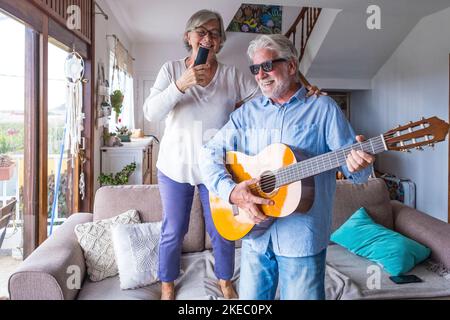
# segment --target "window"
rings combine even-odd
[[[8,162],[3,160],[7,156],[13,160],[14,166],[8,165],[14,172],[0,170],[0,205],[14,195],[18,200],[17,211],[14,221],[24,236],[20,238],[24,258],[33,252],[35,248],[47,238],[48,230],[48,221],[52,211],[52,186],[55,182],[61,147],[63,140],[65,116],[64,111],[65,92],[62,73],[65,66],[60,62],[73,45],[84,59],[85,69],[82,100],[84,116],[82,136],[85,149],[83,167],[80,159],[75,159],[74,164],[66,158],[67,148],[63,148],[60,177],[67,175],[69,189],[59,192],[65,199],[58,199],[56,209],[55,220],[62,219],[73,212],[91,212],[93,203],[94,107],[94,69],[91,53],[95,44],[93,23],[96,15],[91,14],[94,2],[90,0],[78,2],[82,10],[82,30],[73,30],[66,27],[66,12],[59,1],[0,1],[0,38],[4,44],[0,53],[0,95],[2,99],[0,106],[0,139],[2,163],[5,167]],[[81,178],[81,169],[84,175],[84,197],[79,195],[79,185],[83,185]]]
[[[22,234],[24,202],[24,184],[29,183],[25,176],[24,167],[26,166],[24,154],[25,150],[25,112],[27,112],[25,105],[25,26],[21,23],[0,12],[0,37],[3,43],[8,43],[0,51],[0,94],[2,101],[0,105],[0,208],[13,198],[17,199],[16,208],[16,214],[10,221],[9,227],[6,228],[5,239],[0,245],[2,249],[9,251],[16,257],[21,257],[23,248],[21,239]],[[0,230],[1,235],[4,230]]]
[[[109,124],[109,131],[113,133],[116,129],[116,127],[125,126],[130,129],[134,129],[134,96],[133,79],[132,75],[119,66],[117,59],[116,53],[114,51],[110,51],[109,74],[110,94],[115,90],[121,90],[124,95],[124,99],[122,112],[119,116],[117,122],[114,110],[112,113]]]
[[[48,113],[47,117],[48,129],[48,155],[47,159],[48,163],[48,215],[49,223],[48,232],[51,233],[53,229],[53,225],[60,225],[72,212],[73,179],[72,168],[72,160],[69,150],[69,135],[66,131],[67,126],[66,123],[68,110],[66,105],[67,97],[67,83],[64,71],[65,60],[68,55],[67,50],[62,49],[63,45],[59,44],[54,40],[50,40],[48,48]]]

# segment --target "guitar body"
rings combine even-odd
[[[213,221],[220,235],[229,240],[236,240],[243,237],[254,228],[252,235],[256,236],[267,229],[276,218],[284,217],[295,211],[305,213],[311,208],[314,201],[314,175],[346,165],[348,157],[353,150],[359,150],[374,155],[388,150],[397,151],[405,151],[411,149],[422,150],[421,146],[432,146],[437,142],[444,141],[450,129],[450,124],[436,117],[432,117],[407,124],[390,130],[383,134],[364,141],[313,157],[305,161],[304,156],[295,153],[286,145],[279,143],[270,145],[254,157],[237,152],[226,152],[226,164],[228,171],[233,175],[233,180],[237,183],[259,177],[259,182],[250,186],[250,190],[256,195],[260,197],[273,200],[274,206],[261,205],[260,210],[269,218],[257,225],[239,222],[236,218],[241,209],[222,200],[218,197],[210,193],[210,204]]]
[[[264,176],[264,172],[272,172],[297,162],[299,155],[295,156],[292,150],[287,146],[280,143],[276,143],[268,146],[256,156],[248,156],[239,152],[227,152],[226,157],[226,166],[236,183]],[[312,177],[302,180],[270,190],[262,188],[255,190],[254,194],[264,198],[273,200],[275,204],[273,206],[261,205],[260,210],[266,215],[270,217],[278,218],[287,216],[295,211],[300,212],[307,212],[312,206],[314,199],[314,179]],[[232,206],[210,192],[210,202],[212,217],[215,225],[220,235],[226,239],[234,241],[243,237],[254,227],[254,224],[240,223],[235,217],[241,209],[236,206]]]

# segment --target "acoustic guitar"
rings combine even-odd
[[[259,205],[260,210],[269,217],[268,221],[287,216],[294,212],[306,213],[312,206],[314,199],[314,176],[329,170],[334,169],[346,164],[346,159],[351,150],[360,150],[373,155],[389,150],[400,151],[408,151],[415,148],[422,151],[422,146],[432,146],[436,143],[444,140],[449,131],[449,124],[435,116],[392,129],[379,136],[330,152],[306,159],[292,151],[288,146],[280,143],[271,144],[255,156],[249,156],[239,152],[230,151],[226,153],[226,167],[236,183],[259,177],[259,182],[250,186],[252,193],[261,197],[273,200],[275,205]],[[257,225],[250,223],[242,223],[235,219],[241,209],[224,201],[210,192],[210,203],[213,221],[220,235],[229,240],[237,240],[243,237],[254,228],[260,228],[263,232],[267,226],[263,226],[267,221]]]

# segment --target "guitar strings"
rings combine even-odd
[[[298,175],[299,172],[304,171],[307,173],[311,170],[313,175],[317,169],[322,170],[321,168],[326,167],[336,167],[340,165],[345,162],[347,156],[350,150],[355,149],[354,147],[349,147],[340,150],[313,158],[308,161],[304,161],[294,164],[292,168],[291,166],[281,168],[276,170],[273,174],[278,174],[280,179],[292,177],[292,174]],[[376,153],[375,148],[382,150],[385,148],[381,148],[382,144],[371,144],[372,153]],[[362,150],[368,150],[369,143],[371,142],[361,145]],[[340,156],[341,158],[340,160],[337,156],[337,152],[343,152],[344,157]],[[332,162],[336,159],[331,159],[335,156],[337,161],[338,159],[337,165]],[[284,172],[279,173],[282,169]],[[301,165],[301,167],[298,166]]]
[[[325,162],[327,159],[332,169],[338,167],[344,164],[349,153],[353,150],[359,150],[355,147],[359,146],[363,151],[371,151],[367,149],[369,144],[373,154],[377,154],[385,150],[389,139],[397,137],[397,132],[393,132],[391,133],[382,134],[383,139],[380,139],[380,136],[372,138],[363,142],[351,145],[351,146],[324,154],[284,167],[272,171],[274,177],[258,184],[253,184],[249,186],[250,191],[258,192],[269,189],[274,190],[277,184],[277,174],[280,181],[284,181],[279,184],[279,186],[291,183],[290,181],[300,180],[307,177],[315,175],[316,170],[321,171],[321,166],[327,168]],[[337,166],[333,165],[331,157],[334,155],[337,161]],[[343,157],[339,158],[337,153],[342,151]],[[298,176],[300,172],[300,179]]]
[[[313,176],[317,170],[322,171],[323,168],[332,167],[337,167],[345,163],[347,157],[351,150],[360,149],[366,151],[371,151],[375,154],[380,152],[384,150],[384,146],[381,142],[377,141],[374,145],[371,140],[366,143],[362,143],[358,145],[355,145],[329,153],[315,157],[299,163],[295,164],[290,168],[290,166],[282,168],[280,169],[285,171],[280,174],[280,178],[288,178],[292,177],[292,174],[298,175],[299,172],[304,171],[308,173],[312,171]],[[337,164],[333,162],[337,160]],[[342,152],[342,155],[338,154]],[[336,159],[332,159],[334,156]],[[294,168],[295,172],[292,172]]]
[[[307,173],[309,169],[312,171],[311,175],[314,175],[316,170],[325,165],[325,161],[327,160],[333,168],[330,157],[333,155],[337,158],[339,167],[342,164],[339,162],[344,162],[350,150],[356,149],[354,147],[360,146],[362,150],[366,151],[366,147],[370,144],[372,151],[375,154],[385,150],[385,142],[378,137],[375,137],[360,143],[355,144],[345,148],[341,149],[310,159],[301,162],[302,167],[303,167]],[[291,166],[280,168],[272,171],[274,175],[278,175],[281,181],[283,179],[290,180],[298,175],[298,171],[302,171],[302,168],[289,168]],[[271,178],[268,182],[264,182],[260,185],[263,189],[270,188],[274,188],[276,184],[272,180]],[[392,133],[384,134],[383,137],[385,141],[395,137],[396,132]],[[336,157],[338,152],[342,152],[344,155],[344,160],[340,160]],[[292,169],[293,169],[297,172],[292,172]],[[375,143],[372,142],[375,138]],[[283,170],[283,172],[279,172]]]
[[[294,177],[299,175],[297,174],[302,171],[312,171],[312,175],[314,175],[316,170],[322,167],[331,165],[331,167],[335,167],[334,166],[331,160],[332,155],[336,156],[338,152],[342,152],[344,156],[340,161],[336,167],[340,165],[345,161],[346,157],[346,153],[352,150],[355,146],[359,146],[363,150],[371,151],[367,149],[369,149],[369,143],[373,153],[377,153],[384,150],[384,144],[380,141],[373,142],[372,140],[367,140],[369,141],[353,145],[352,146],[319,156],[315,158],[309,159],[311,161],[303,161],[299,163],[293,164],[295,165],[302,164],[303,169],[297,166],[292,168],[286,167],[281,168],[274,171],[274,174],[278,174],[280,179],[279,180],[289,179]],[[269,180],[268,184],[262,183],[262,188],[274,188],[274,183]],[[282,169],[286,172],[279,173]],[[295,172],[292,172],[292,169],[295,169]],[[335,159],[339,160],[338,158]]]
[[[337,167],[345,163],[346,158],[351,151],[357,149],[358,145],[363,151],[369,151],[369,143],[373,154],[376,154],[385,150],[385,141],[395,137],[396,132],[393,133],[385,134],[383,136],[384,141],[378,136],[360,143],[354,144],[346,148],[340,149],[299,162],[292,165],[274,170],[272,173],[279,178],[278,180],[283,181],[279,186],[286,184],[293,180],[300,180],[303,178],[298,178],[298,174],[305,170],[305,177],[315,175],[317,170],[321,171],[321,166],[326,167],[325,161],[328,161],[331,167]],[[271,179],[253,187],[253,191],[260,189],[262,190],[275,188],[277,184],[277,179]],[[333,166],[331,159],[332,155],[334,155],[338,161],[338,166]],[[340,159],[338,157],[338,152],[343,152],[344,157]],[[297,166],[301,163],[301,167]]]
[[[316,170],[321,170],[321,166],[324,168],[326,159],[333,168],[330,156],[334,155],[338,161],[337,167],[341,165],[345,162],[347,157],[351,150],[360,150],[369,151],[369,144],[372,152],[376,154],[385,149],[383,141],[379,139],[379,136],[360,143],[355,144],[345,148],[336,150],[332,152],[317,156],[286,167],[280,168],[272,171],[274,175],[279,175],[278,179],[282,181],[286,180],[288,181],[297,177],[299,172],[304,171],[299,166],[300,163],[306,173],[313,173],[310,175],[314,175]],[[269,179],[259,184],[249,186],[251,191],[259,191],[276,188],[277,180],[275,176],[275,179]],[[337,153],[342,152],[344,157],[339,160]],[[377,140],[373,144],[373,139]],[[354,148],[359,146],[361,148]],[[288,184],[287,182],[282,184]],[[283,172],[279,172],[283,170]]]

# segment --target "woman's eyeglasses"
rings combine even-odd
[[[262,68],[264,72],[269,72],[273,70],[273,64],[277,62],[287,61],[287,59],[281,58],[277,58],[279,59],[269,60],[264,62],[260,64],[256,64],[252,65],[249,66],[250,70],[253,75],[257,75],[259,72],[260,68]]]
[[[218,39],[221,37],[221,33],[219,31],[215,30],[208,30],[202,27],[197,27],[199,28],[194,29],[198,36],[202,38],[208,35],[213,39]]]

